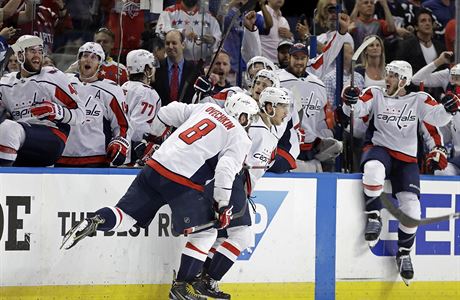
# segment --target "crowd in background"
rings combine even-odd
[[[385,87],[385,66],[392,60],[403,60],[409,62],[415,74],[424,67],[436,61],[436,71],[448,68],[452,62],[447,59],[453,50],[455,39],[455,9],[453,0],[347,0],[338,6],[337,0],[317,0],[315,11],[297,11],[297,15],[283,15],[283,8],[294,0],[258,0],[254,8],[238,17],[239,9],[248,0],[211,0],[207,1],[185,0],[164,0],[161,14],[154,13],[158,8],[158,1],[138,0],[82,0],[78,1],[54,0],[2,0],[0,18],[2,26],[0,30],[1,56],[5,57],[6,49],[22,35],[27,34],[38,36],[43,40],[44,66],[53,66],[65,72],[80,73],[76,61],[79,48],[86,42],[96,42],[102,46],[104,57],[98,72],[100,78],[110,79],[120,86],[130,79],[129,70],[125,67],[127,54],[133,50],[142,48],[152,53],[157,62],[153,80],[145,82],[157,92],[163,106],[173,101],[191,103],[195,93],[194,84],[198,77],[206,73],[212,58],[224,34],[230,29],[223,45],[223,51],[219,53],[210,73],[210,78],[214,85],[213,94],[234,86],[246,87],[250,84],[245,78],[247,64],[253,56],[263,56],[282,69],[288,67],[293,48],[298,42],[307,46],[310,60],[327,51],[328,46],[338,28],[338,15],[342,11],[351,17],[343,46],[343,58],[335,60],[342,69],[338,74],[334,63],[327,65],[318,77],[324,83],[327,94],[327,104],[324,109],[327,124],[336,139],[340,141],[348,139],[348,122],[340,111],[341,104],[337,78],[343,78],[342,85],[348,85],[353,76],[355,85],[361,89],[371,86]],[[356,120],[354,136],[354,166],[346,167],[343,162],[349,159],[345,154],[338,157],[331,171],[358,171],[359,154],[366,128],[366,120]],[[441,86],[424,87],[422,79],[407,87],[408,91],[424,90],[438,99],[446,92]],[[363,52],[352,76],[351,58],[355,50],[370,36],[378,37]],[[13,54],[4,63],[4,73],[19,71],[20,64]],[[420,150],[421,168],[430,174],[435,171],[423,168],[424,157],[430,150],[421,140]],[[440,138],[437,146],[445,147],[450,155],[454,156],[451,141]],[[433,130],[441,136],[443,131],[458,135],[457,131],[444,128]]]

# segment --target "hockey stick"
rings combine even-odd
[[[217,58],[223,47],[225,41],[237,19],[242,16],[245,12],[251,10],[255,5],[257,1],[258,0],[249,0],[246,4],[242,5],[238,10],[233,16],[225,32],[222,36],[222,38],[215,53],[214,54],[208,69],[206,72],[205,77],[209,77],[210,74]],[[201,92],[199,92],[196,98],[194,103],[199,102],[201,99]]]
[[[365,49],[372,43],[377,39],[373,36],[362,43],[358,49],[355,52],[352,57],[351,66],[351,72],[350,83],[352,90],[354,87],[354,74],[357,60]],[[354,108],[352,104],[350,107],[350,136],[349,141],[350,145],[349,146],[350,150],[349,157],[349,173],[353,172],[352,171],[353,165],[353,150],[354,126]]]
[[[217,219],[201,225],[199,225],[195,226],[184,229],[184,233],[183,231],[184,236],[186,236],[195,232],[206,230],[211,228],[215,228],[219,225],[219,221]],[[247,201],[247,198],[242,209],[238,212],[232,215],[231,220],[234,220],[240,218],[244,215],[247,208],[248,199]]]
[[[399,220],[400,223],[407,227],[416,227],[422,225],[435,223],[443,221],[447,221],[451,219],[460,219],[460,212],[429,218],[416,219],[409,216],[403,212],[403,211],[396,207],[388,197],[386,193],[382,193],[381,198],[382,202],[386,208],[395,218]]]

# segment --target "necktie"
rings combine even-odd
[[[173,101],[177,101],[178,99],[179,81],[179,77],[178,66],[175,62],[172,67],[172,73],[170,85],[170,100]]]

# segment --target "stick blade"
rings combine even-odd
[[[376,40],[376,38],[377,37],[373,36],[363,42],[355,52],[353,56],[352,57],[352,61],[356,62],[361,54],[365,49],[365,48]]]

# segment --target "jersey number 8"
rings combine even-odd
[[[208,119],[204,119],[199,122],[198,123],[179,134],[179,138],[189,145],[200,139],[204,136],[205,136],[210,132],[216,127],[215,123]]]

